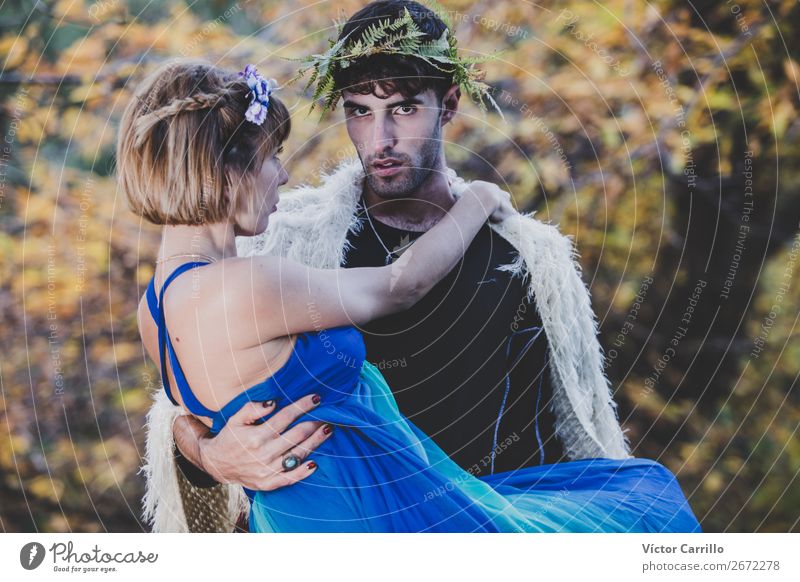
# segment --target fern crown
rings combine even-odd
[[[303,90],[307,90],[316,82],[311,109],[321,100],[323,113],[334,108],[341,97],[341,91],[336,89],[334,77],[337,71],[348,67],[358,60],[379,54],[386,54],[420,58],[435,68],[447,74],[452,74],[454,83],[460,85],[483,112],[487,111],[486,101],[503,116],[491,94],[492,88],[483,81],[484,73],[476,68],[476,64],[495,59],[498,53],[485,57],[459,57],[457,49],[457,41],[449,32],[450,26],[443,14],[439,14],[446,26],[440,38],[432,40],[422,40],[426,35],[415,22],[409,10],[405,8],[402,15],[393,20],[384,19],[372,24],[353,42],[348,42],[349,35],[342,37],[344,23],[337,23],[339,40],[328,39],[329,49],[321,54],[315,54],[298,60],[303,63],[299,72],[290,82],[296,81],[311,69],[311,75]]]

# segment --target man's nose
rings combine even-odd
[[[376,120],[373,129],[372,144],[373,142],[373,152],[376,154],[381,154],[388,150],[391,150],[395,145],[396,141],[394,132],[390,122],[387,120]]]

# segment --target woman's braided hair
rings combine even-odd
[[[175,99],[167,105],[143,115],[137,119],[136,126],[136,136],[134,145],[139,148],[149,132],[156,123],[166,120],[183,112],[194,111],[213,108],[223,100],[223,94],[219,93],[202,93],[181,99]],[[136,99],[142,100],[137,94]]]
[[[250,103],[250,89],[241,77],[205,62],[180,60],[166,63],[153,72],[140,84],[122,116],[117,144],[117,171],[120,185],[133,212],[156,224],[198,224],[223,221],[231,219],[265,159],[285,141],[290,131],[289,113],[281,101],[272,95],[265,123],[257,125],[246,120],[245,113]]]

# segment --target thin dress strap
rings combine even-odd
[[[163,285],[156,302],[155,283],[155,277],[151,280],[146,293],[149,310],[158,327],[159,354],[161,366],[162,381],[168,397],[173,404],[179,405],[172,394],[166,367],[165,346],[168,353],[170,362],[183,403],[189,411],[196,415],[209,417],[213,417],[217,414],[203,405],[195,396],[191,390],[176,355],[167,330],[163,306],[164,293],[171,282],[178,276],[189,269],[211,263],[205,262],[190,262],[179,266],[172,272]]]

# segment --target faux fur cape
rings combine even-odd
[[[549,363],[552,381],[556,433],[569,460],[601,457],[618,459],[630,457],[629,444],[620,427],[609,383],[603,372],[603,354],[597,337],[598,328],[571,237],[561,234],[555,226],[537,221],[531,213],[514,216],[491,227],[518,250],[517,260],[498,269],[523,277],[528,286],[528,295],[540,314],[549,343]],[[260,236],[236,239],[239,256],[265,254],[280,255],[316,268],[336,268],[341,265],[347,246],[347,232],[359,226],[356,214],[358,200],[362,192],[364,173],[360,161],[355,159],[343,163],[318,186],[301,186],[281,195],[277,212],[271,215],[268,231]],[[148,420],[148,435],[144,471],[147,479],[144,501],[144,516],[158,532],[189,531],[178,486],[179,472],[172,458],[172,420],[183,411],[170,403],[162,389],[157,393]],[[241,488],[233,485],[220,485],[228,489],[230,519],[235,522],[235,512],[246,511],[248,501]],[[458,197],[467,184],[448,168],[454,195]]]

